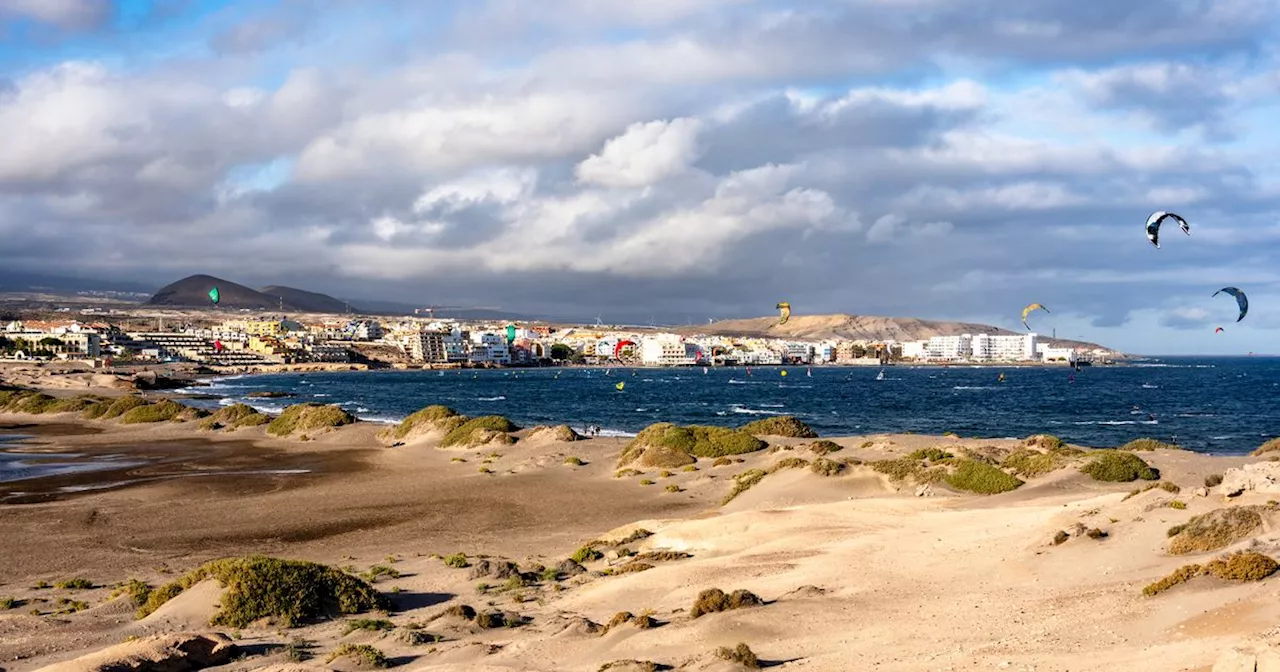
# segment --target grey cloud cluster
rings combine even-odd
[[[28,19],[66,29],[87,29],[97,27],[111,15],[112,3],[101,0],[0,0],[0,19],[6,16]]]
[[[1251,131],[1237,119],[1247,108],[1273,103],[1272,83],[1254,61],[1273,15],[1257,2],[1029,3],[846,0],[790,7],[762,0],[726,0],[638,5],[588,0],[554,0],[579,33],[529,35],[528,3],[473,4],[454,17],[460,31],[438,47],[404,47],[409,57],[368,67],[327,67],[325,21],[301,1],[210,33],[214,56],[131,69],[82,60],[8,75],[13,84],[0,92],[0,125],[12,139],[0,157],[0,264],[45,268],[54,257],[86,274],[129,274],[158,281],[205,271],[251,282],[288,282],[348,296],[379,294],[407,300],[494,305],[564,315],[613,311],[621,319],[750,316],[787,297],[803,312],[843,311],[961,318],[1008,313],[1035,299],[1104,327],[1120,324],[1137,309],[1159,309],[1163,327],[1200,327],[1201,309],[1178,297],[1229,276],[1253,277],[1263,297],[1277,286],[1265,254],[1280,238],[1249,234],[1273,212],[1279,191],[1226,140]],[[1153,209],[1176,209],[1192,218],[1195,236],[1151,255],[1140,226]],[[481,24],[507,37],[501,60],[465,38]],[[586,30],[627,29],[625,38],[581,37]],[[427,19],[420,5],[406,3],[405,22]],[[392,27],[361,37],[375,51]],[[1203,131],[1195,144],[1171,139],[1188,129]]]

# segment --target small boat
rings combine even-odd
[[[878,381],[883,381],[884,379],[884,369],[880,370],[875,379]]]

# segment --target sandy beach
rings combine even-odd
[[[13,608],[0,612],[0,668],[8,671],[105,669],[79,657],[167,633],[222,633],[241,653],[216,669],[254,670],[268,667],[354,669],[352,658],[325,659],[343,644],[374,646],[398,668],[427,670],[596,670],[613,661],[651,661],[607,669],[750,670],[716,653],[744,642],[765,668],[818,670],[1219,670],[1213,666],[1236,647],[1263,645],[1280,610],[1276,577],[1241,583],[1204,575],[1150,597],[1142,589],[1188,563],[1204,563],[1241,548],[1275,556],[1274,495],[1262,487],[1228,498],[1220,487],[1201,489],[1208,478],[1267,458],[1217,457],[1164,449],[1136,454],[1159,471],[1159,481],[1099,482],[1072,465],[1032,477],[1013,491],[988,496],[892,477],[870,465],[934,447],[950,455],[1008,456],[1026,442],[909,435],[828,437],[839,449],[804,439],[768,437],[765,450],[668,469],[619,464],[627,439],[560,441],[550,432],[517,431],[515,444],[442,449],[438,432],[390,442],[377,424],[359,423],[308,437],[271,438],[260,427],[202,432],[192,422],[127,425],[66,415],[0,414],[0,433],[30,436],[4,450],[146,461],[142,465],[0,483],[0,598],[12,598]],[[182,592],[146,618],[134,619],[135,604],[113,587],[135,579],[158,587],[212,559],[253,554],[312,561],[365,573],[379,564],[394,569],[373,583],[392,603],[386,613],[362,614],[394,629],[348,630],[346,616],[288,628],[263,621],[236,628],[210,626],[222,589],[211,579]],[[1171,555],[1167,529],[1217,509],[1262,510],[1261,523],[1211,551]],[[695,598],[710,588],[751,591],[763,604],[693,617]],[[511,627],[489,628],[445,612],[460,605],[504,613]],[[601,556],[575,566],[564,561],[593,540]],[[280,646],[305,641],[315,657],[300,663]],[[724,503],[743,473],[762,471],[754,485]],[[545,576],[513,581],[500,559]],[[71,578],[87,578],[93,588],[57,588]],[[822,460],[838,464],[832,476],[815,472]],[[640,617],[607,627],[620,611]],[[430,632],[424,644],[411,632]]]

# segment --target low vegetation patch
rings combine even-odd
[[[1262,456],[1268,453],[1280,451],[1280,438],[1274,438],[1265,442],[1259,447],[1250,453],[1251,456]]]
[[[975,460],[961,460],[955,467],[955,471],[945,476],[943,480],[950,486],[957,489],[982,494],[997,494],[1014,490],[1024,484],[1022,480],[1005,472],[998,468]]]
[[[0,598],[0,610],[11,610],[21,606],[25,603],[21,600],[16,599],[12,597]]]
[[[712,464],[713,467],[717,467],[733,465],[734,461],[727,457],[721,457],[714,460]]]
[[[575,456],[565,457],[564,464],[574,466],[584,466],[586,463],[581,459]]]
[[[371,583],[375,583],[382,578],[396,579],[401,577],[401,573],[396,569],[386,565],[375,565],[363,574],[363,578]]]
[[[825,458],[818,458],[809,466],[812,472],[826,477],[835,476],[841,473],[845,467],[844,464]]]
[[[1223,474],[1213,474],[1205,477],[1204,484],[1206,488],[1212,488],[1222,484],[1223,480]]]
[[[355,645],[345,642],[330,653],[325,662],[328,664],[340,658],[350,659],[360,667],[384,668],[389,665],[385,654],[375,647],[364,644]]]
[[[393,630],[395,626],[391,621],[383,619],[353,619],[346,622],[343,632],[344,636],[358,630],[363,631],[376,632]]]
[[[716,651],[716,656],[721,659],[729,662],[739,664],[749,669],[760,669],[760,663],[756,655],[752,651],[746,643],[738,643],[735,648],[721,647]]]
[[[308,432],[313,433],[354,423],[357,419],[345,410],[335,405],[323,405],[312,403],[290,405],[267,425],[266,432],[271,436],[286,437],[298,432]]]
[[[416,432],[442,429],[442,424],[449,422],[451,418],[459,417],[459,413],[451,407],[440,405],[432,405],[419,410],[411,414],[393,428],[385,431],[385,437],[397,440],[405,439]]]
[[[665,491],[669,493],[678,493],[683,491],[678,485],[673,484],[665,487]]]
[[[224,625],[230,627],[245,627],[257,620],[267,618],[287,627],[328,615],[339,614],[354,614],[387,607],[386,599],[365,582],[338,569],[310,562],[286,560],[262,556],[251,556],[210,561],[176,581],[151,592],[146,604],[138,610],[138,619],[146,616],[183,591],[205,579],[215,579],[226,589],[220,599],[220,608],[211,620],[211,625]]]
[[[843,450],[843,446],[830,440],[819,440],[813,442],[808,445],[808,449],[818,455],[825,455]]]
[[[1169,504],[1170,508],[1177,510],[1184,510],[1187,508],[1187,504],[1179,500],[1172,500]]]
[[[922,461],[905,458],[872,461],[869,465],[875,471],[889,476],[892,481],[902,482],[910,480],[921,483],[936,483],[942,480],[946,475],[946,468],[942,466],[928,467]]]
[[[696,462],[695,458],[713,458],[754,452],[765,448],[767,444],[746,432],[722,427],[698,426],[679,426],[669,423],[657,423],[642,430],[624,449],[618,463],[619,468],[636,462],[643,466],[670,468],[680,467]]]
[[[1119,447],[1118,450],[1144,452],[1162,449],[1169,450],[1180,450],[1176,445],[1161,442],[1150,438],[1140,438],[1131,441]]]
[[[651,661],[644,661],[632,659],[623,659],[609,662],[604,664],[598,668],[597,672],[608,672],[612,670],[626,670],[626,672],[655,672],[658,668],[657,664]]]
[[[244,403],[236,403],[219,409],[200,423],[199,428],[207,430],[216,430],[223,429],[232,430],[244,427],[252,427],[264,425],[271,423],[271,418]]]
[[[954,457],[952,453],[946,451],[936,447],[931,447],[914,451],[910,454],[906,455],[904,459],[916,461],[939,462],[943,462]]]
[[[1127,494],[1121,501],[1124,501],[1154,489],[1160,489],[1173,494],[1178,494],[1181,490],[1179,486],[1171,482],[1163,482],[1159,483],[1152,483],[1140,488],[1134,490]]]
[[[585,545],[577,550],[574,554],[570,556],[570,560],[580,564],[601,559],[603,555],[596,547],[595,543]]]
[[[1239,506],[1220,509],[1196,516],[1186,523],[1169,530],[1170,538],[1169,553],[1176,555],[1183,555],[1192,553],[1216,551],[1246,538],[1262,526],[1263,522],[1262,514],[1265,509],[1260,506]]]
[[[101,412],[92,417],[103,420],[115,419],[136,408],[148,405],[148,401],[137,395],[127,395],[118,398],[105,406],[105,408],[101,408]],[[85,410],[85,415],[88,416],[91,411],[96,412],[99,407],[91,407]]]
[[[1042,476],[1065,467],[1067,463],[1067,458],[1058,453],[1050,451],[1043,451],[1025,447],[1010,454],[1001,462],[1001,466],[1012,471],[1016,475],[1025,478],[1032,478]]]
[[[797,457],[789,457],[781,460],[770,466],[768,472],[772,473],[786,469],[791,469],[804,468],[810,465],[810,461]]]
[[[51,414],[70,413],[74,412],[81,413],[89,407],[102,401],[100,397],[85,395],[81,395],[75,397],[60,399],[49,405],[45,412],[47,414]]]
[[[728,595],[718,588],[711,588],[700,592],[690,610],[690,617],[695,619],[707,614],[764,605],[763,601],[755,594],[745,589],[739,589]]]
[[[465,554],[460,553],[456,553],[445,557],[443,561],[445,565],[454,568],[465,568],[470,566],[469,560]]]
[[[490,415],[467,420],[447,433],[441,442],[441,447],[474,447],[493,443],[510,444],[515,443],[515,439],[509,434],[521,429],[507,418],[497,415]]]
[[[1265,555],[1251,551],[1244,551],[1215,560],[1205,565],[1205,572],[1220,579],[1240,582],[1255,581],[1260,581],[1274,574],[1280,566],[1275,560]]]
[[[755,421],[740,427],[741,431],[754,435],[760,435],[807,439],[812,438],[817,438],[818,434],[804,422],[793,416],[776,416]]]
[[[184,406],[168,399],[136,407],[121,415],[118,422],[122,424],[146,424],[172,421],[188,409]]]
[[[1088,474],[1095,480],[1105,482],[1131,482],[1137,480],[1159,480],[1159,473],[1139,457],[1131,452],[1107,451],[1096,451],[1088,462],[1080,468],[1081,472]]]
[[[1056,450],[1064,447],[1065,443],[1058,437],[1048,434],[1039,434],[1028,437],[1023,444],[1027,447],[1039,448],[1047,450]]]
[[[734,477],[734,486],[722,501],[722,505],[725,505],[741,494],[760,482],[767,474],[764,470],[756,469],[751,469]]]
[[[56,582],[55,587],[60,589],[81,590],[94,588],[94,583],[90,580],[83,578],[74,578]]]
[[[1180,567],[1172,573],[1156,582],[1148,585],[1143,589],[1144,595],[1151,596],[1157,595],[1175,586],[1188,581],[1202,574],[1204,568],[1198,564],[1191,564]]]

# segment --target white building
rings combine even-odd
[[[505,336],[489,332],[472,332],[471,337],[471,345],[469,355],[470,361],[474,363],[491,363],[503,365],[509,365],[511,361],[510,351]]]
[[[938,336],[931,337],[925,345],[925,357],[930,360],[953,361],[970,358],[972,350],[972,336],[967,334],[962,335]]]
[[[1075,350],[1069,347],[1053,347],[1047,343],[1037,343],[1037,352],[1040,360],[1047,362],[1065,362],[1070,363],[1075,361],[1076,357]]]
[[[1037,359],[1037,334],[1025,334],[999,335],[981,334],[971,337],[971,359],[978,361],[1031,361]]]
[[[383,331],[382,327],[378,322],[372,321],[362,321],[355,326],[353,334],[353,340],[364,341],[371,341],[380,339],[383,335]]]
[[[696,363],[699,351],[696,345],[684,342],[676,338],[669,337],[665,338],[647,338],[642,341],[641,350],[641,358],[643,363],[647,365],[672,366],[692,365]]]
[[[909,341],[901,343],[901,355],[904,359],[913,360],[920,360],[926,358],[926,351],[927,341]]]
[[[443,362],[448,360],[446,348],[446,335],[438,332],[418,332],[407,337],[406,346],[406,352],[414,361],[437,362]]]

